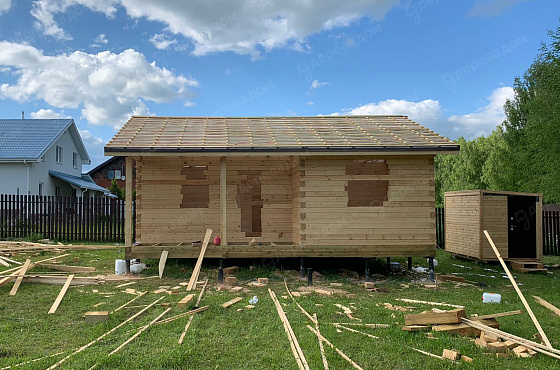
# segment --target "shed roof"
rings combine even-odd
[[[5,161],[19,161],[24,160],[37,161],[66,130],[69,129],[79,151],[82,159],[82,163],[89,164],[90,160],[75,124],[72,119],[0,119],[0,162]]]
[[[109,193],[109,190],[98,185],[86,174],[82,174],[80,177],[59,172],[55,171],[49,170],[49,175],[64,181],[79,188],[97,191],[105,193]]]
[[[390,151],[409,152],[456,152],[460,149],[457,144],[412,121],[405,116],[328,116],[294,117],[161,117],[133,116],[105,147],[105,155],[120,155],[132,153],[197,153],[230,152],[255,153],[270,152],[386,152]]]

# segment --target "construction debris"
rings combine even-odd
[[[89,312],[86,312],[84,318],[85,318],[85,322],[89,323],[93,323],[104,322],[108,320],[109,316],[109,312],[107,311],[93,311]]]
[[[185,336],[186,336],[186,333],[188,330],[195,315],[191,315],[178,341],[178,344],[182,344]],[[208,279],[206,279],[199,295],[196,302],[195,306],[197,306],[198,307],[202,298],[202,296],[206,288],[208,281]]]
[[[551,304],[545,300],[537,296],[533,296],[533,297],[538,303],[552,311],[552,312],[558,316],[560,316],[560,309],[557,307]]]
[[[235,298],[230,300],[222,304],[222,308],[227,308],[231,306],[236,303],[240,302],[243,298],[241,297],[237,297]]]
[[[51,314],[55,313],[57,309],[65,295],[70,285],[70,284],[74,277],[74,275],[69,275],[66,282],[62,288],[58,296],[52,306],[48,312],[50,314]]]
[[[465,309],[458,308],[448,311],[439,312],[427,311],[419,314],[415,314],[405,315],[405,325],[418,325],[441,324],[452,324],[461,323],[461,318],[466,318],[466,314]]]
[[[207,229],[203,244],[202,245],[200,253],[192,274],[187,287],[187,291],[190,291],[194,289],[198,280],[199,275],[202,264],[203,259],[209,242],[212,234],[212,229]]]
[[[188,305],[193,298],[194,298],[195,294],[188,294],[178,302],[178,308],[180,309],[184,309],[188,307]]]
[[[424,304],[429,305],[442,306],[458,308],[464,308],[464,306],[457,305],[453,304],[426,301],[418,300],[399,298],[394,299],[396,300],[408,303]]]

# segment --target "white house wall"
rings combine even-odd
[[[82,172],[82,160],[70,132],[67,129],[47,151],[44,156],[44,162],[35,162],[26,164],[22,163],[4,163],[0,164],[0,194],[16,194],[19,186],[19,194],[23,195],[26,194],[27,166],[30,165],[29,174],[29,195],[39,195],[39,184],[41,181],[44,185],[43,195],[55,195],[55,186],[61,186],[61,195],[66,196],[72,196],[72,187],[67,183],[61,180],[54,178],[49,175],[49,170],[55,171],[80,177]],[[61,164],[56,163],[56,147],[60,145],[63,149],[63,156]],[[78,153],[78,159],[77,168],[73,168],[73,152]],[[81,195],[80,189],[77,189],[77,196]]]

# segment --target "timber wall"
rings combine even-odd
[[[454,196],[445,194],[445,250],[451,253],[478,258],[480,258],[480,224],[481,220],[480,209],[480,202],[481,198],[479,193],[461,196]]]
[[[295,257],[299,256],[362,257],[434,256],[436,251],[434,170],[433,156],[357,157],[320,156],[306,157],[272,156],[268,157],[228,157],[227,162],[227,246],[209,246],[207,257]],[[201,240],[207,228],[212,228],[215,234],[219,233],[220,217],[220,161],[218,157],[154,157],[137,158],[137,241],[142,245],[133,248],[132,258],[156,257],[166,245],[184,244],[177,248],[170,249],[170,257],[197,257],[199,248],[190,247],[191,242]],[[252,239],[257,240],[255,245],[247,246]],[[207,208],[200,208],[200,204],[207,204]]]

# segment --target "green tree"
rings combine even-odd
[[[560,27],[554,32],[548,32],[552,42],[548,45],[543,43],[539,53],[530,67],[524,74],[522,78],[516,78],[514,84],[515,98],[505,104],[506,119],[504,123],[504,136],[505,146],[498,157],[502,161],[507,161],[508,166],[504,168],[503,179],[505,185],[515,190],[529,192],[542,192],[545,202],[560,202],[560,68]]]
[[[118,198],[123,199],[124,199],[125,194],[124,189],[119,186],[116,180],[117,179],[112,179],[110,188],[109,189],[110,193],[111,193],[117,196]]]

